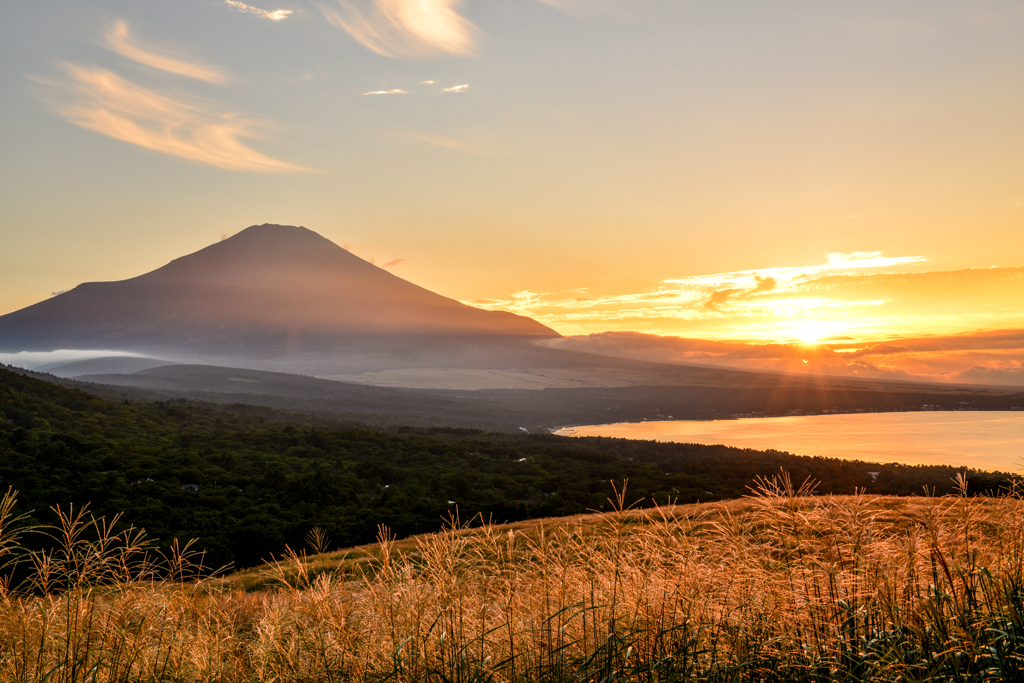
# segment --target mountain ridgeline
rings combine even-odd
[[[120,281],[86,283],[50,299],[0,317],[0,351],[50,351],[60,349],[102,349],[171,356],[264,357],[306,353],[344,353],[347,347],[369,338],[426,338],[443,337],[523,339],[558,337],[557,333],[532,319],[506,312],[480,310],[414,285],[358,257],[316,233],[303,227],[264,224],[247,228],[233,236],[138,277]]]
[[[514,431],[644,419],[715,419],[742,414],[776,415],[864,410],[970,409],[995,410],[1020,406],[1019,392],[821,376],[786,376],[710,366],[655,363],[554,348],[558,333],[533,319],[507,312],[478,309],[419,287],[363,260],[316,233],[301,227],[260,224],[148,273],[124,281],[87,283],[50,299],[0,317],[0,353],[34,352],[44,360],[30,368],[126,391],[133,398],[185,398],[222,403],[242,402],[304,412],[331,412],[337,417],[381,425],[450,426]]]

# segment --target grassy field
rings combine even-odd
[[[453,521],[445,531],[395,542],[384,528],[377,544],[319,555],[327,540],[313,530],[307,552],[290,552],[277,563],[235,574],[197,578],[198,560],[185,548],[161,556],[146,552],[137,532],[120,531],[82,511],[66,511],[51,552],[21,553],[11,494],[0,509],[0,550],[9,572],[16,559],[27,582],[4,585],[0,613],[0,680],[5,681],[588,681],[826,681],[1024,681],[1024,502],[1018,490],[999,498],[950,497],[815,497],[795,488],[784,476],[762,484],[756,494],[742,500],[534,521],[501,526]]]

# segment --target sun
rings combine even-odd
[[[824,325],[812,323],[809,323],[793,328],[792,333],[806,345],[816,345],[830,331]]]
[[[835,344],[838,351],[848,347],[850,343],[856,342],[858,337],[863,334],[862,330],[875,331],[877,323],[863,321],[811,319],[813,320],[788,320],[767,330],[762,334],[763,338],[771,339],[773,343],[795,345],[809,347],[831,347]]]

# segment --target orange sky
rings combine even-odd
[[[474,300],[466,303],[515,311],[535,318],[571,337],[560,346],[645,359],[718,364],[756,369],[1024,386],[1024,267],[966,269],[953,271],[930,271],[923,256],[887,257],[879,253],[830,254],[821,264],[803,267],[780,267],[667,280],[644,292],[597,296],[584,288],[569,292],[539,293],[523,290],[507,300]]]
[[[568,335],[626,331],[715,342],[802,343],[829,336],[859,345],[895,339],[947,338],[1024,327],[1020,273],[1024,255],[1024,6],[1015,0],[970,3],[923,0],[820,3],[656,0],[524,0],[507,4],[472,0],[292,0],[271,6],[230,0],[181,0],[174,3],[54,2],[12,4],[0,29],[0,245],[0,313],[12,311],[87,281],[122,279],[146,272],[255,223],[301,224],[414,282],[455,299],[527,313]],[[723,353],[704,360],[800,370],[828,358],[827,371],[965,379],[980,374],[1019,382],[1020,349],[989,348],[796,358]]]

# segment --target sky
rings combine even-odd
[[[634,0],[303,0],[250,4],[235,0],[177,0],[173,3],[51,0],[8,4],[0,41],[0,315],[86,282],[136,276],[256,223],[304,225],[412,282],[470,304],[530,314],[568,337],[563,344],[631,356],[795,371],[1024,385],[1024,2]]]

